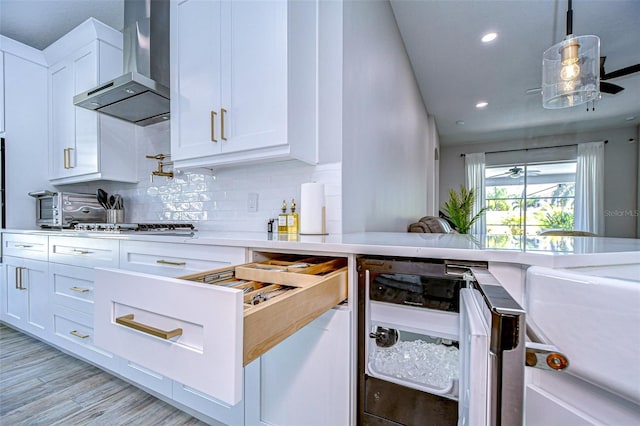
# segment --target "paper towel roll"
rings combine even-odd
[[[303,183],[301,187],[300,216],[300,234],[312,234],[321,235],[326,233],[325,222],[325,197],[324,184],[320,183]]]

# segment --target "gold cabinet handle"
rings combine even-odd
[[[221,109],[221,139],[225,141],[228,139],[225,136],[225,115],[227,111],[226,109],[222,108]]]
[[[69,169],[67,160],[68,148],[65,148],[63,151],[63,165],[64,169]]]
[[[186,262],[182,261],[180,262],[170,261],[162,259],[160,259],[155,262],[158,264],[170,265],[177,266],[185,266],[186,264]]]
[[[23,284],[23,271],[27,268],[23,267],[16,267],[15,274],[16,272],[16,286],[15,284],[16,289],[21,290],[26,290],[26,289]]]
[[[73,330],[68,333],[70,334],[81,339],[85,339],[90,337],[90,335],[86,334],[82,334],[77,331],[77,330]]]
[[[215,138],[215,118],[217,113],[215,111],[211,111],[210,123],[211,129],[211,141],[213,142],[217,142],[217,140]]]
[[[17,289],[21,289],[21,283],[20,285],[21,277],[21,267],[16,267],[15,270],[15,288]]]
[[[73,249],[73,253],[76,254],[81,255],[88,254],[92,253],[90,251],[78,249]]]
[[[71,151],[75,148],[70,148],[72,147],[68,148],[67,147],[68,157],[68,168],[70,169],[75,167],[73,166],[72,165],[72,160]]]
[[[167,331],[163,330],[141,323],[134,321],[134,314],[130,314],[115,318],[117,323],[130,328],[167,340],[172,338],[178,336],[182,335],[183,331],[181,327],[173,330]]]
[[[84,288],[82,288],[74,286],[75,287],[72,287],[68,288],[72,291],[80,293],[87,293],[91,290],[90,289]]]

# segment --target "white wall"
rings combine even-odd
[[[484,152],[539,147],[557,146],[603,140],[608,140],[605,150],[605,197],[604,201],[605,217],[605,236],[635,238],[638,234],[636,232],[638,184],[638,129],[634,126],[620,128],[523,140],[519,140],[446,146],[441,147],[440,166],[440,199],[446,201],[450,187],[458,189],[459,185],[464,183],[464,159],[459,155],[463,153]]]
[[[378,231],[406,231],[408,224],[414,222],[426,213],[427,154],[426,148],[429,132],[427,115],[400,35],[390,5],[387,1],[346,1],[344,5],[343,44],[343,133],[342,148],[343,232]]]
[[[4,54],[5,102],[5,136],[6,162],[5,166],[6,180],[6,224],[8,228],[34,228],[35,202],[28,192],[52,188],[47,182],[48,168],[48,147],[47,82],[47,69],[43,63],[33,62],[41,57],[40,52],[3,37],[2,50],[7,49]],[[15,53],[21,53],[29,59],[24,59]]]

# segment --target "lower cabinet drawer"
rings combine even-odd
[[[172,398],[172,389],[173,381],[167,377],[128,360],[120,358],[117,372],[122,376],[151,390],[168,397]]]
[[[95,270],[92,268],[78,267],[51,263],[49,264],[50,286],[53,295],[52,302],[63,306],[93,315],[94,280]]]
[[[93,363],[109,369],[115,371],[117,367],[117,360],[111,353],[99,348],[94,345],[94,332],[92,315],[87,314],[58,306],[54,306],[54,343],[80,356]]]
[[[230,405],[223,402],[183,384],[173,381],[173,399],[178,402],[194,409],[226,425],[233,426],[245,425],[245,406],[244,401],[234,405]]]
[[[95,285],[95,341],[98,346],[233,406],[242,400],[243,382],[243,366],[262,355],[271,348],[347,298],[347,258],[288,256],[284,259],[274,258],[261,262],[204,272],[176,279],[119,270],[97,269]]]
[[[191,274],[204,270],[221,268],[245,262],[246,256],[246,249],[241,247],[209,246],[204,250],[203,246],[193,244],[159,243],[150,244],[142,241],[125,241],[120,242],[120,269],[135,271],[157,275],[174,277]]]

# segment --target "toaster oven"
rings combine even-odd
[[[106,221],[106,211],[99,203],[95,194],[64,192],[39,191],[28,194],[36,199],[36,225],[42,228],[72,228],[75,224],[85,222],[92,222],[97,223]]]

